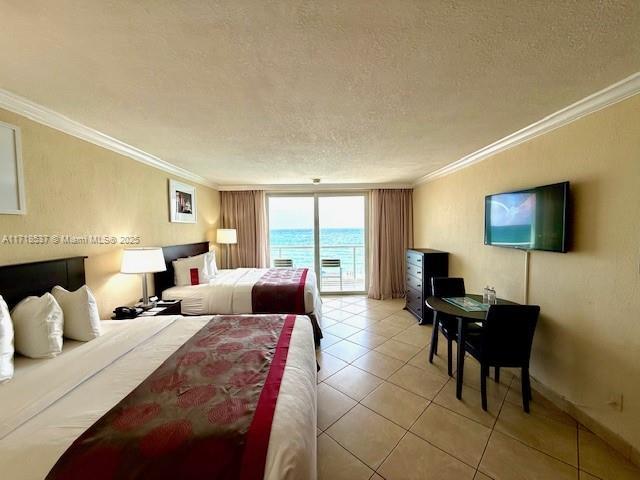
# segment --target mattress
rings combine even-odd
[[[249,268],[241,268],[230,270],[221,270],[209,283],[191,286],[176,286],[162,291],[162,300],[181,300],[181,312],[186,315],[237,314],[252,313],[252,290],[255,283],[263,276],[267,269]],[[320,318],[321,303],[315,273],[309,269],[304,289],[305,312]]]
[[[0,387],[0,470],[3,478],[18,480],[42,479],[74,440],[139,384],[188,339],[212,318],[171,316],[142,318],[129,321],[104,321],[103,336],[86,343],[66,341],[62,355],[52,359],[37,359],[17,358],[14,379]],[[285,369],[274,415],[265,468],[265,479],[279,479],[316,478],[316,367],[312,328],[310,321],[296,321],[293,331]]]

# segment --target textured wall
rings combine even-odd
[[[478,292],[487,284],[495,285],[499,296],[518,301],[523,301],[524,252],[483,245],[484,195],[492,193],[567,180],[572,181],[574,245],[568,254],[537,252],[531,253],[530,302],[541,305],[542,315],[536,334],[532,362],[532,374],[539,381],[574,404],[586,414],[615,432],[636,448],[640,449],[640,341],[640,209],[640,94],[627,100],[538,138],[501,153],[479,164],[417,188],[414,193],[415,245],[451,251],[451,274],[464,277],[469,291]],[[624,397],[624,409],[621,413],[606,404],[609,399],[622,393]]]
[[[160,246],[209,240],[213,240],[219,214],[219,195],[217,191],[203,186],[197,186],[198,224],[169,223],[168,188],[168,174],[125,157],[28,120],[12,113],[0,110],[0,120],[21,127],[27,208],[27,215],[0,215],[0,239],[5,235],[33,234],[102,235],[140,235],[142,246]],[[130,303],[141,296],[140,278],[136,275],[119,275],[121,245],[112,246],[100,245],[13,245],[0,243],[0,264],[6,264],[79,255],[89,255],[86,263],[87,283],[95,292],[103,319],[108,317],[115,306]]]
[[[310,178],[321,177],[324,183],[408,182],[470,153],[640,70],[640,2],[636,0],[545,0],[515,1],[493,0],[320,0],[244,0],[222,1],[165,0],[56,1],[53,9],[51,0],[1,0],[0,59],[0,86],[171,162],[223,184],[310,183]]]

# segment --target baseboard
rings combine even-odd
[[[538,380],[531,376],[532,388],[537,391],[550,401],[557,407],[574,418],[592,432],[599,437],[615,450],[631,462],[640,467],[640,451],[619,435],[603,424],[590,416],[580,408]]]

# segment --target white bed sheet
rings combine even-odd
[[[167,289],[162,292],[162,300],[181,300],[181,312],[186,315],[237,314],[252,313],[252,288],[268,269],[250,268],[239,268],[231,270],[221,270],[209,283],[191,286],[178,286]],[[321,311],[321,302],[315,273],[309,269],[304,288],[305,314],[314,314],[320,321]]]
[[[104,321],[104,335],[88,343],[73,342],[57,359],[43,359],[31,362],[18,362],[14,379],[0,387],[0,409],[3,429],[0,435],[0,477],[14,480],[34,480],[44,478],[54,464],[75,439],[139,384],[178,348],[213,317],[142,317],[133,321]],[[277,401],[269,444],[264,478],[269,480],[284,479],[316,479],[316,365],[311,321],[297,321],[294,327],[279,396]],[[16,407],[22,399],[28,408],[20,409]],[[46,362],[57,362],[54,368]],[[43,401],[36,397],[43,394]]]

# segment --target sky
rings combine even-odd
[[[340,196],[338,197],[318,197],[319,216],[320,228],[364,228],[365,217],[364,196]],[[312,229],[314,222],[314,197],[305,197],[292,196],[288,197],[269,197],[269,225],[271,229]]]

